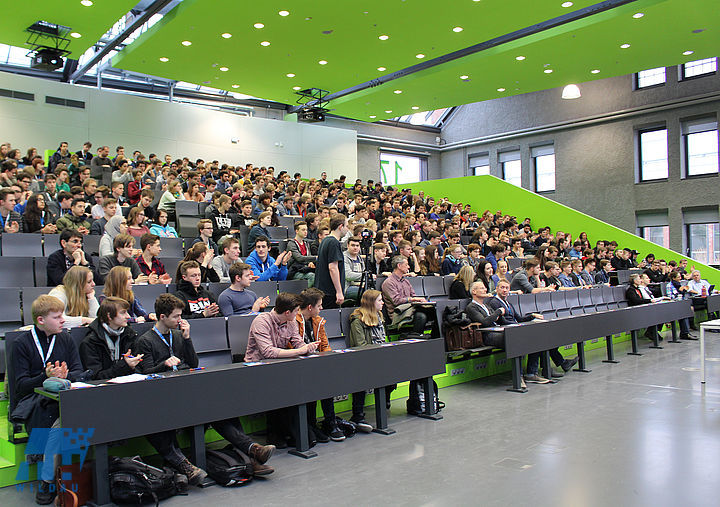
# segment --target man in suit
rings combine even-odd
[[[471,289],[472,300],[465,310],[466,315],[474,323],[480,323],[484,327],[489,327],[498,325],[498,320],[507,313],[504,306],[492,309],[486,300],[488,293],[484,283],[478,280],[472,284]],[[490,345],[501,349],[505,349],[504,334],[500,332],[483,332],[483,341],[486,345]]]

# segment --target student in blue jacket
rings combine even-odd
[[[254,275],[258,277],[257,281],[270,281],[268,280],[281,281],[287,279],[287,263],[292,254],[288,251],[281,253],[276,260],[269,255],[269,239],[264,236],[259,236],[255,242],[255,248],[248,257],[245,262],[252,267]]]

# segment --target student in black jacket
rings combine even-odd
[[[106,297],[100,305],[96,319],[89,324],[87,334],[79,346],[80,357],[84,367],[92,372],[92,379],[101,380],[132,374],[143,356],[134,352],[137,334],[128,324],[130,317],[128,313],[129,305],[127,301],[117,297]]]
[[[449,289],[449,299],[468,299],[472,297],[470,289],[475,277],[475,271],[471,266],[467,265],[462,267],[454,279]]]
[[[137,365],[141,373],[162,373],[198,367],[199,360],[191,339],[189,323],[181,317],[185,304],[175,296],[168,294],[161,294],[155,302],[155,312],[158,319],[156,325],[138,339],[136,347],[143,360]],[[262,446],[253,442],[244,432],[238,418],[231,418],[212,423],[212,427],[224,438],[240,451],[251,457],[253,462],[254,475],[267,475],[274,471],[272,467],[264,465],[276,449],[273,445]],[[206,476],[205,472],[189,463],[175,444],[174,431],[155,434],[147,437],[158,451],[172,464],[174,458],[176,468],[187,475],[192,484],[197,484]]]
[[[100,282],[97,270],[93,263],[91,256],[86,253],[82,248],[83,240],[83,235],[76,230],[64,229],[60,235],[60,249],[52,253],[48,258],[46,273],[47,273],[47,286],[54,286],[61,285],[65,274],[72,266],[77,265],[88,267],[93,272],[93,276],[96,283]]]
[[[176,295],[184,304],[184,309],[182,313],[183,318],[196,318],[211,317],[219,315],[220,311],[214,295],[203,287],[201,283],[202,277],[200,266],[196,261],[186,261],[181,264],[179,268],[182,279],[178,281]]]

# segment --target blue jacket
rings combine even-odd
[[[275,259],[269,255],[266,258],[264,264],[260,259],[255,250],[248,257],[246,261],[252,268],[254,275],[259,276],[258,281],[270,281],[268,280],[282,281],[287,279],[287,265],[282,265],[279,267],[275,265]]]

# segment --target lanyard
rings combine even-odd
[[[170,333],[169,344],[168,342],[165,338],[159,331],[156,326],[153,326],[153,329],[160,338],[168,347],[170,351],[170,356],[174,355],[173,349],[172,346],[172,331],[170,331]],[[177,371],[177,366],[172,366],[173,371]]]
[[[497,296],[494,296],[499,300],[500,300],[504,307],[508,310],[510,310],[509,305],[501,298]]]
[[[55,343],[56,335],[53,335],[48,351],[46,356],[43,353],[43,351],[36,333],[34,328],[35,327],[31,328],[31,333],[33,337],[35,344],[40,356],[43,361],[43,365],[47,364],[48,360],[50,357],[53,351]]]

